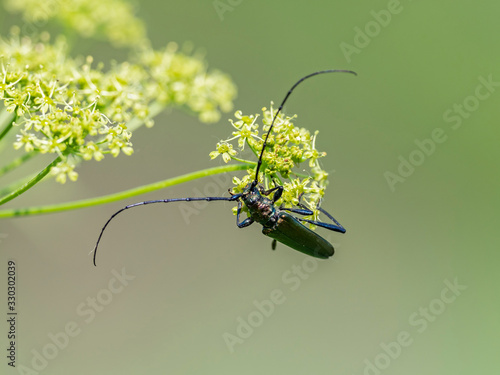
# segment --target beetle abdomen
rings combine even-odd
[[[295,218],[285,212],[279,212],[276,225],[270,228],[263,228],[262,233],[298,251],[317,258],[326,259],[334,254],[334,248],[329,242],[302,224]]]

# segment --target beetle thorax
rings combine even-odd
[[[276,223],[277,218],[276,211],[277,211],[272,201],[266,197],[261,195],[257,187],[247,186],[246,190],[243,194],[241,198],[248,209],[251,218],[265,227],[273,227]]]

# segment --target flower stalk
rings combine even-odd
[[[58,157],[43,169],[34,177],[24,184],[10,193],[0,198],[0,206],[11,200],[15,198],[29,189],[44,178],[51,171],[52,167],[56,166],[61,161],[61,157]]]
[[[247,164],[234,164],[205,169],[146,185],[116,193],[94,198],[87,199],[66,203],[57,204],[33,207],[14,209],[0,210],[0,218],[16,217],[51,213],[77,209],[110,203],[116,201],[121,200],[184,183],[197,179],[223,173],[227,173],[246,169],[251,166]]]

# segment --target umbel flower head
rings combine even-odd
[[[132,154],[131,132],[126,125],[131,120],[153,126],[150,110],[153,102],[162,108],[168,105],[185,106],[205,122],[216,121],[220,116],[220,110],[230,110],[237,91],[230,78],[219,72],[208,72],[204,62],[198,58],[179,53],[171,46],[163,51],[144,50],[138,58],[138,63],[113,63],[110,69],[105,71],[103,64],[94,64],[92,56],[83,59],[69,57],[65,38],[58,38],[55,43],[49,43],[49,36],[44,33],[39,41],[19,37],[17,29],[9,40],[0,40],[0,98],[8,111],[16,116],[14,124],[19,131],[14,147],[25,151],[56,154],[61,160],[50,172],[63,184],[68,178],[74,181],[77,177],[74,167],[79,160],[101,160],[106,155]]]
[[[197,113],[202,122],[217,122],[220,118],[220,111],[227,112],[233,108],[233,101],[236,95],[236,87],[227,75],[217,70],[207,73],[207,65],[201,56],[191,56],[186,53],[180,52],[177,43],[171,42],[162,50],[145,49],[139,56],[141,64],[145,66],[150,76],[150,83],[147,88],[149,96],[165,104],[173,104],[185,106],[190,112]]]
[[[129,2],[120,0],[67,0],[61,1],[19,0],[6,0],[5,5],[8,10],[15,12],[21,12],[26,22],[36,24],[41,20],[54,19],[68,29],[72,29],[82,37],[93,37],[108,40],[115,45],[122,46],[134,46],[144,44],[146,33],[144,23],[134,15],[133,5]]]
[[[282,197],[275,204],[287,207],[296,206],[299,202],[304,203],[314,212],[313,219],[317,219],[317,206],[324,193],[327,183],[328,173],[321,168],[319,161],[327,153],[318,151],[315,146],[318,131],[312,134],[307,130],[296,126],[292,122],[297,116],[287,116],[280,111],[275,121],[267,142],[267,146],[263,155],[261,172],[259,172],[259,181],[268,189],[281,184],[284,188]],[[247,146],[258,159],[260,155],[265,137],[269,129],[276,110],[271,102],[271,109],[263,108],[261,118],[259,114],[251,115],[243,115],[240,110],[235,113],[236,120],[229,120],[233,128],[232,137],[217,144],[217,150],[210,153],[212,160],[221,155],[226,163],[232,160],[242,161],[238,156]],[[236,194],[242,192],[246,185],[255,179],[255,168],[248,170],[246,175],[242,178],[234,177],[232,182],[236,185],[232,188],[232,193]],[[262,125],[258,124],[260,118]]]

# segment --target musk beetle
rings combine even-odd
[[[95,266],[98,246],[106,228],[113,218],[125,210],[144,205],[159,203],[202,201],[237,201],[237,208],[236,223],[239,228],[244,228],[256,222],[263,226],[262,233],[273,238],[272,247],[274,251],[276,242],[280,242],[298,251],[317,258],[325,259],[331,257],[334,253],[334,248],[329,242],[312,230],[301,223],[306,222],[335,232],[346,233],[345,228],[331,215],[320,207],[316,208],[333,222],[329,223],[292,216],[292,214],[307,216],[313,215],[313,211],[301,202],[299,197],[298,208],[275,207],[275,203],[282,197],[284,187],[279,185],[267,190],[258,181],[259,171],[262,165],[262,160],[272,128],[278,115],[292,92],[300,83],[309,78],[323,73],[348,73],[356,75],[352,70],[325,70],[312,73],[302,78],[293,85],[286,95],[274,116],[269,129],[264,140],[256,168],[254,180],[246,185],[241,193],[233,194],[229,197],[197,197],[177,198],[145,201],[129,205],[114,213],[103,226],[94,249],[93,261]],[[249,216],[244,220],[240,220],[243,204],[247,207]],[[268,197],[271,193],[273,198]]]

